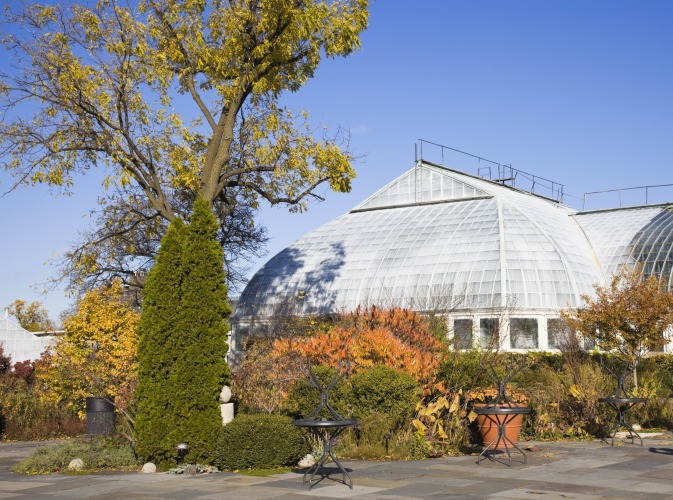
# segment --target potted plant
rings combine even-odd
[[[480,455],[477,463],[494,452],[502,450],[507,453],[511,464],[511,456],[510,452],[512,448],[518,450],[524,457],[525,463],[525,454],[517,447],[524,415],[530,411],[527,405],[528,399],[524,392],[515,390],[508,382],[525,367],[525,357],[512,354],[509,358],[509,363],[505,364],[504,370],[498,370],[494,365],[492,356],[488,361],[488,367],[484,365],[484,357],[480,361],[480,365],[495,383],[495,387],[488,389],[475,389],[468,392],[468,399],[473,401],[470,419],[476,422],[477,430],[480,435],[484,449]]]
[[[524,416],[527,411],[511,415],[500,415],[489,412],[489,408],[518,408],[527,409],[529,398],[526,392],[507,384],[504,393],[504,397],[498,398],[500,391],[494,387],[478,387],[467,392],[466,396],[471,405],[472,410],[468,418],[475,423],[479,435],[484,446],[495,441],[498,436],[499,428],[507,418],[505,429],[507,440],[516,446],[518,443]],[[505,450],[507,446],[503,438],[494,443],[491,449],[498,450]]]

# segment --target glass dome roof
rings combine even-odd
[[[254,275],[239,299],[234,320],[273,316],[290,303],[297,314],[319,314],[353,309],[360,305],[395,305],[422,310],[441,308],[456,311],[486,310],[513,306],[519,310],[549,312],[580,304],[580,295],[592,292],[592,284],[605,280],[599,254],[594,251],[575,211],[556,201],[426,162],[419,162],[416,166],[343,215],[303,236],[271,259]]]
[[[584,229],[597,254],[603,269],[607,275],[615,273],[620,266],[638,263],[643,264],[643,271],[646,276],[654,275],[665,283],[669,290],[673,290],[673,207],[669,205],[659,205],[579,213],[574,216]]]

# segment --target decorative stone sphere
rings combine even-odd
[[[143,464],[142,471],[142,473],[146,473],[150,474],[152,473],[156,473],[157,468],[155,464],[150,462]]]
[[[68,469],[71,470],[79,471],[83,469],[84,467],[84,461],[78,458],[74,458],[76,459],[71,460],[68,466]]]
[[[231,399],[232,394],[231,389],[226,384],[225,387],[224,385],[220,394],[220,401],[223,403],[228,403]]]

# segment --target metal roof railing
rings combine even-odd
[[[606,190],[596,191],[584,193],[583,200],[583,211],[587,210],[587,202],[590,197],[596,198],[600,195],[604,195],[612,193],[616,193],[618,198],[618,208],[625,206],[638,206],[660,204],[670,202],[673,198],[673,184],[661,184],[659,185],[650,185]],[[654,193],[653,190],[667,187],[668,198],[661,198],[656,196],[662,192]],[[613,206],[609,208],[614,208],[614,204]]]
[[[478,160],[477,171],[477,176],[504,185],[563,202],[564,192],[563,184],[517,169],[508,164],[498,162],[460,150],[422,139],[418,139],[419,143],[415,145],[415,161],[423,160],[434,161],[425,156],[424,145],[429,145],[434,149],[439,148],[440,158],[439,164],[445,165],[445,152],[451,152],[472,157]],[[483,161],[488,165],[482,165]]]

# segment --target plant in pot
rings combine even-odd
[[[474,411],[484,408],[488,408],[496,405],[502,407],[509,407],[528,408],[529,397],[525,390],[513,386],[509,384],[506,389],[505,396],[510,399],[508,403],[503,400],[496,404],[499,394],[497,389],[493,387],[478,387],[469,391],[467,397],[472,409],[468,418],[475,423],[483,445],[490,443],[497,434],[497,418],[501,420],[504,417],[496,417],[495,423],[484,414]],[[518,444],[521,428],[523,424],[524,412],[513,417],[507,424],[507,436],[514,444]],[[504,442],[499,442],[492,448],[496,449],[504,449]]]
[[[524,368],[524,358],[512,355],[501,376],[491,360],[486,368],[481,360],[481,365],[491,377],[495,383],[495,387],[487,388],[477,388],[467,392],[467,398],[472,404],[469,418],[474,421],[485,449],[479,457],[486,456],[487,451],[506,451],[509,457],[510,446],[517,449],[518,442],[524,415],[530,411],[527,405],[529,396],[523,391],[515,388],[509,383],[514,376]]]

